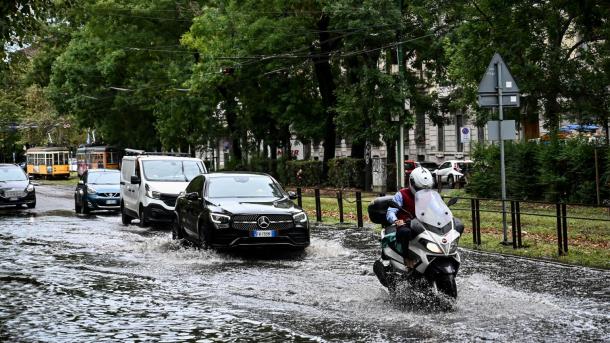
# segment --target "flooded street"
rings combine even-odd
[[[465,251],[462,252],[463,263],[458,278],[458,301],[454,310],[446,312],[430,309],[417,302],[397,305],[379,283],[372,272],[372,263],[377,256],[377,241],[370,230],[341,229],[318,226],[313,229],[311,246],[301,254],[229,254],[186,247],[172,240],[170,232],[122,225],[117,214],[74,215],[72,188],[39,186],[37,208],[33,210],[0,209],[0,342],[22,342],[161,341],[165,342],[290,341],[340,341],[391,342],[411,340],[439,341],[610,341],[610,272]]]

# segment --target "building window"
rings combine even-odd
[[[455,120],[456,126],[456,140],[457,152],[463,152],[464,150],[464,145],[461,141],[461,129],[463,125],[463,116],[460,112],[456,113],[456,122]]]
[[[445,149],[445,140],[444,129],[444,125],[443,123],[439,123],[437,126],[437,141],[438,151],[444,151]]]

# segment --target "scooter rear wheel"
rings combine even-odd
[[[443,293],[452,298],[457,298],[457,288],[455,280],[455,276],[452,274],[445,274],[439,276],[436,280],[436,284],[438,291]]]

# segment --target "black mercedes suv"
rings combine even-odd
[[[302,250],[311,243],[307,214],[290,200],[296,198],[294,192],[286,193],[278,182],[269,175],[261,173],[226,172],[220,173],[202,174],[194,178],[176,200],[175,217],[172,233],[174,239],[186,239],[205,247],[228,248],[250,246],[283,246]]]

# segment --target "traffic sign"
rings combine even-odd
[[[499,107],[498,100],[498,95],[495,93],[491,94],[479,94],[478,101],[480,107]],[[519,94],[514,94],[508,93],[510,94],[502,93],[502,106],[507,107],[520,107],[520,98]]]
[[[466,144],[470,142],[470,136],[471,132],[469,128],[467,127],[462,127],[460,131],[461,133],[461,143]]]
[[[478,93],[497,94],[498,88],[498,81],[500,82],[500,86],[504,94],[513,93],[519,93],[519,88],[516,83],[506,64],[498,53],[495,53],[487,68],[484,76],[479,85]],[[498,80],[497,71],[499,65],[501,69],[501,79]]]

